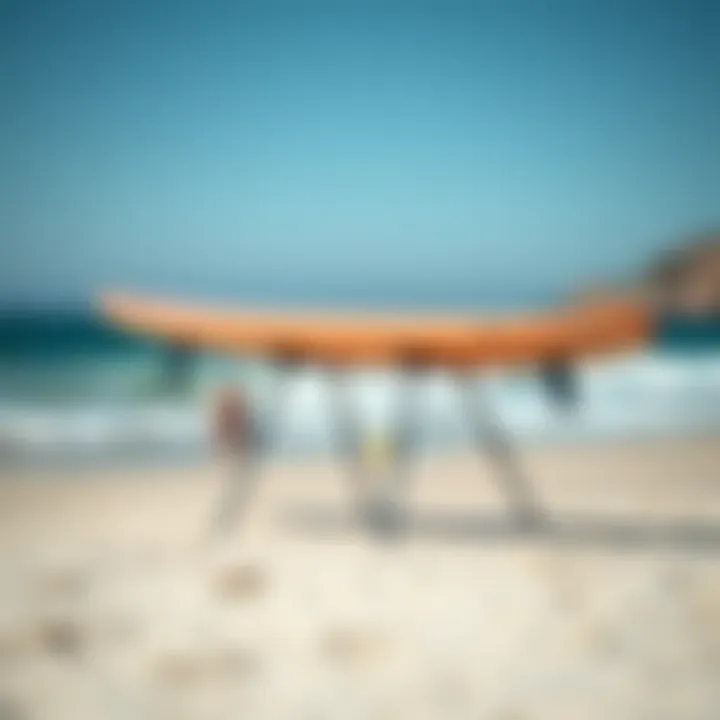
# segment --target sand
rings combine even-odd
[[[720,717],[720,441],[709,439],[529,449],[522,460],[544,504],[546,523],[533,529],[512,522],[486,464],[471,455],[424,458],[412,488],[412,514],[405,533],[392,539],[374,536],[353,523],[349,508],[351,489],[340,465],[330,461],[276,462],[268,468],[243,524],[222,538],[211,538],[206,525],[224,473],[221,466],[50,472],[3,477],[0,486],[0,719],[213,718],[371,719],[394,718],[487,718],[491,720],[633,718],[693,720]]]

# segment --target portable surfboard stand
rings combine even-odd
[[[554,402],[567,410],[577,405],[577,389],[571,367],[584,358],[647,347],[659,333],[656,310],[649,303],[636,298],[577,303],[549,311],[481,319],[471,315],[413,316],[236,310],[133,295],[105,294],[101,299],[101,312],[112,324],[170,346],[244,357],[258,357],[275,364],[285,377],[277,390],[277,401],[285,403],[296,368],[310,364],[330,370],[330,408],[338,443],[348,461],[354,510],[367,522],[399,517],[397,498],[407,495],[418,431],[419,410],[415,407],[416,378],[428,368],[449,370],[456,379],[477,448],[487,451],[498,471],[498,481],[517,523],[535,526],[543,517],[530,485],[520,472],[517,454],[508,436],[478,399],[473,385],[474,373],[486,368],[531,368],[538,372]],[[359,428],[345,386],[347,370],[368,366],[393,368],[401,372],[394,431],[396,452],[386,490],[392,500],[388,503],[368,502],[362,486],[366,477],[358,455]],[[270,433],[253,426],[251,442],[236,460],[235,476],[221,494],[212,524],[217,529],[227,528],[245,509],[262,465],[270,450]],[[174,355],[171,375],[187,376],[186,355]]]
[[[377,493],[369,495],[367,491],[370,484],[367,468],[363,467],[360,449],[361,427],[353,410],[347,380],[347,373],[332,366],[328,371],[328,410],[335,436],[335,444],[347,463],[348,488],[351,496],[351,518],[354,523],[383,535],[397,534],[405,528],[410,519],[409,496],[414,462],[417,455],[420,411],[417,405],[418,383],[422,376],[423,368],[407,367],[398,376],[396,415],[393,431],[391,467]],[[487,453],[496,469],[498,485],[510,508],[512,518],[519,526],[528,528],[538,524],[544,516],[530,484],[521,472],[518,456],[509,437],[477,395],[474,373],[466,372],[456,377],[462,408],[471,425],[473,442],[478,451]],[[218,498],[211,522],[211,532],[217,536],[228,532],[244,515],[261,475],[263,463],[272,453],[271,432],[257,430],[257,423],[250,420],[251,438],[245,450],[240,455]],[[274,399],[273,416],[279,417],[287,405],[297,367],[285,363]]]

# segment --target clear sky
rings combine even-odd
[[[84,298],[103,285],[203,294],[328,295],[353,289],[378,296],[401,287],[442,303],[452,296],[478,302],[494,293],[544,293],[634,270],[656,251],[689,233],[720,224],[720,3],[713,0],[493,0],[470,2],[303,2],[218,2],[214,0],[0,0],[0,299]]]

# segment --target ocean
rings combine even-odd
[[[331,451],[334,442],[333,425],[328,414],[328,382],[319,368],[301,372],[284,398],[282,409],[271,412],[280,384],[272,369],[260,363],[207,355],[197,357],[184,383],[172,386],[165,371],[164,347],[114,331],[87,311],[44,312],[16,311],[0,313],[0,467],[68,462],[144,461],[203,457],[209,452],[208,415],[213,392],[226,383],[243,388],[274,434],[276,452],[311,453]],[[646,351],[584,363],[576,368],[581,400],[576,410],[564,410],[552,402],[535,372],[478,372],[476,393],[510,433],[526,442],[574,442],[720,432],[720,323],[692,323],[670,320],[662,327],[656,345]],[[426,449],[453,448],[471,440],[454,379],[438,372],[419,379],[416,395],[419,440]],[[347,378],[347,388],[362,424],[371,432],[387,433],[397,409],[398,394],[409,380],[387,371],[354,373]]]

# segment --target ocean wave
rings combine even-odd
[[[510,432],[524,439],[563,440],[720,430],[720,356],[678,358],[656,355],[645,355],[585,364],[578,369],[581,405],[568,414],[553,403],[533,373],[478,373],[475,391],[478,398]],[[154,449],[206,451],[209,445],[208,396],[220,376],[205,371],[191,394],[181,399],[126,398],[122,401],[28,402],[17,399],[0,403],[0,456],[35,456],[56,452],[97,453]],[[418,433],[426,446],[466,441],[469,433],[458,389],[449,375],[440,372],[419,380],[411,395],[403,395],[415,380],[390,372],[367,372],[350,375],[344,388],[363,427],[384,433],[391,425],[403,396],[412,404],[413,417],[423,420]],[[333,444],[333,419],[328,413],[333,390],[320,370],[301,374],[286,397],[275,397],[269,377],[258,377],[247,386],[260,415],[276,429],[277,448],[327,448]],[[225,372],[221,381],[242,380]]]

